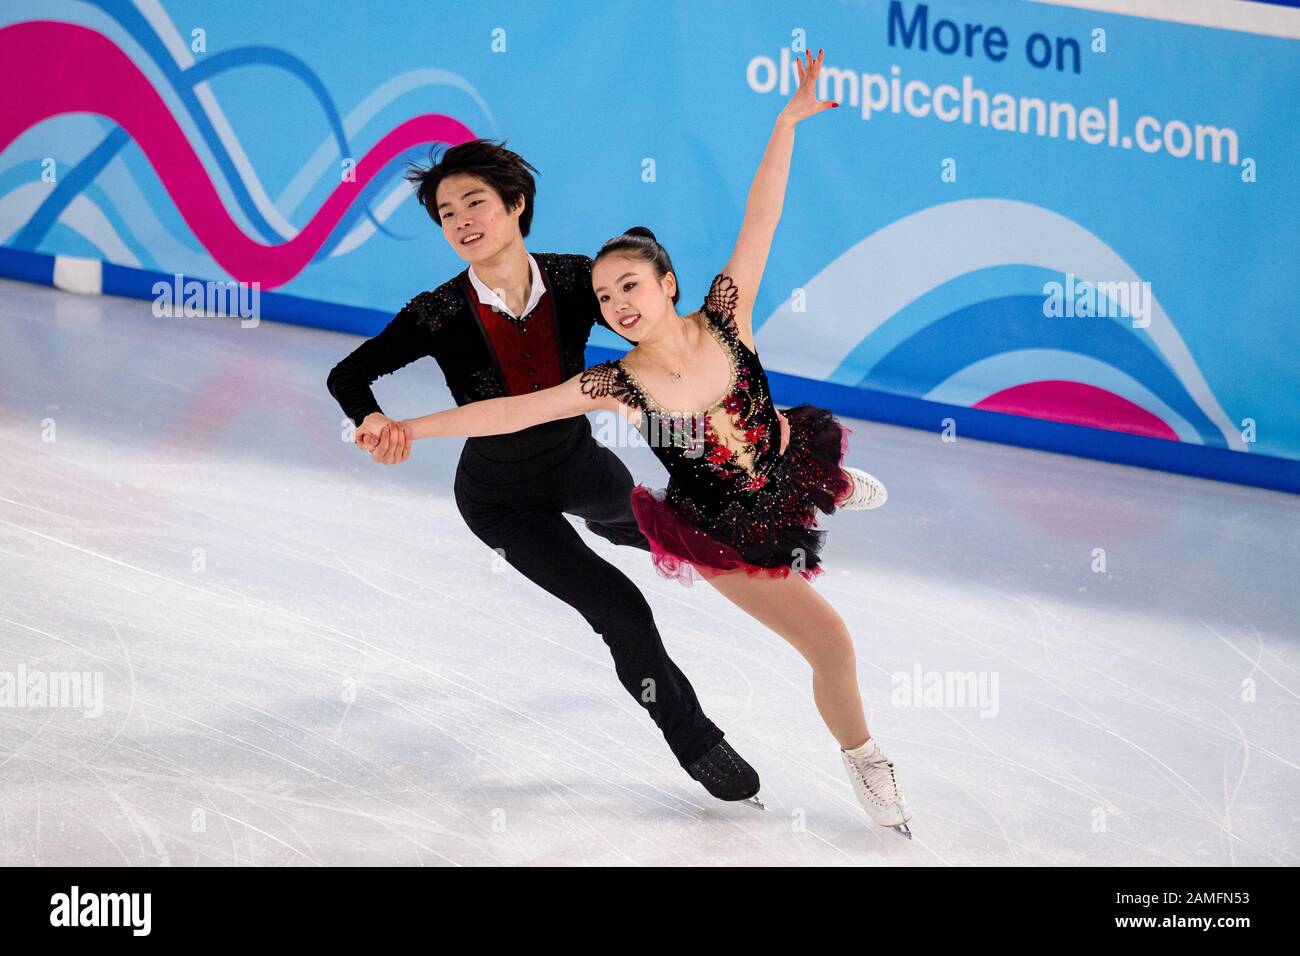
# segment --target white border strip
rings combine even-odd
[[[1073,7],[1134,16],[1300,40],[1300,9],[1256,0],[1029,0],[1037,3]]]

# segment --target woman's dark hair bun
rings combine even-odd
[[[657,277],[661,279],[669,272],[675,272],[666,249],[659,243],[652,230],[644,226],[639,225],[630,228],[623,233],[606,241],[594,258],[593,263],[610,254],[620,254],[627,255],[643,260],[651,265]],[[676,288],[672,300],[675,306],[680,298],[680,288]]]

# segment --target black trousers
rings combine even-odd
[[[575,609],[609,647],[620,682],[654,720],[683,768],[711,749],[725,735],[704,713],[688,680],[667,653],[646,600],[629,578],[590,549],[564,514],[585,518],[587,529],[615,543],[650,550],[631,512],[632,477],[617,455],[595,442],[586,416],[541,425],[510,436],[468,440],[462,452],[455,478],[455,499],[466,524],[475,535],[530,580]]]

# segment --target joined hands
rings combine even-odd
[[[394,421],[379,413],[370,413],[356,429],[354,441],[358,448],[369,453],[372,459],[376,462],[388,465],[399,463],[408,460],[413,437],[411,426],[402,421]]]

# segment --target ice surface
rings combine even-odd
[[[495,559],[459,520],[450,485],[460,441],[419,442],[408,462],[385,468],[350,446],[324,377],[358,338],[268,322],[246,329],[234,318],[153,318],[148,304],[1,282],[0,295],[0,674],[82,672],[102,680],[102,708],[11,705],[0,709],[0,865],[663,864],[1296,864],[1300,499],[1285,494],[1054,455],[854,420],[850,462],[881,477],[891,496],[883,510],[835,515],[819,587],[847,620],[855,638],[870,727],[896,765],[913,810],[914,843],[869,823],[855,802],[832,740],[812,704],[808,668],[792,649],[702,584],[690,589],[657,577],[646,554],[580,533],[646,591],[666,641],[711,715],[762,776],[766,813],[713,800],[679,768],[651,722],[618,684],[605,646],[577,614]],[[892,674],[996,677],[996,713],[949,697],[926,707],[892,703]],[[375,385],[387,412],[404,417],[450,405],[436,365],[428,358]],[[661,487],[663,470],[644,446],[618,449],[638,480]]]

